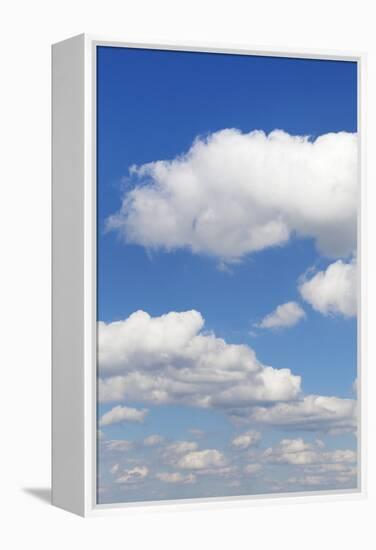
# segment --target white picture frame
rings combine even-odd
[[[97,458],[96,453],[97,428],[96,349],[96,84],[96,47],[104,46],[220,53],[355,61],[358,66],[358,99],[359,167],[358,264],[362,265],[366,249],[364,233],[365,213],[365,54],[324,51],[277,51],[254,47],[234,47],[215,44],[136,44],[83,34],[52,45],[52,176],[53,242],[52,269],[53,275],[52,350],[52,501],[54,505],[82,516],[108,514],[123,508],[200,506],[211,507],[265,504],[272,500],[276,503],[332,499],[364,498],[366,494],[366,407],[365,396],[366,372],[363,353],[365,346],[365,279],[361,266],[358,281],[358,400],[359,422],[358,447],[359,468],[357,490],[351,490],[308,493],[290,493],[250,496],[100,505],[96,501]]]

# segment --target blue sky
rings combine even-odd
[[[243,254],[234,262],[213,253],[196,253],[186,246],[166,247],[162,241],[157,248],[127,239],[118,231],[108,230],[108,219],[121,209],[122,199],[139,186],[150,185],[150,179],[132,177],[130,166],[182,158],[199,135],[204,139],[226,128],[235,128],[243,135],[258,129],[268,134],[277,128],[292,136],[310,136],[310,142],[326,133],[357,133],[356,63],[345,62],[99,47],[97,60],[98,296],[98,320],[108,324],[126,319],[139,309],[155,318],[170,312],[199,311],[205,320],[204,328],[230,344],[247,345],[255,351],[262,364],[281,369],[285,368],[302,377],[301,389],[304,394],[354,399],[353,383],[356,376],[356,317],[338,309],[324,312],[302,298],[299,285],[305,273],[325,272],[336,260],[348,265],[355,252],[331,257],[319,251],[314,233],[304,238],[294,231],[286,243]],[[118,405],[150,410],[145,421],[108,424],[100,445],[100,501],[175,498],[186,496],[215,496],[286,490],[282,482],[288,476],[282,466],[265,466],[273,471],[263,477],[226,479],[211,474],[200,487],[183,479],[182,483],[163,483],[155,480],[155,464],[163,460],[163,448],[143,448],[140,441],[151,434],[159,434],[168,442],[192,439],[191,428],[206,432],[206,443],[224,453],[234,435],[255,428],[263,435],[256,454],[285,437],[302,438],[313,445],[318,435],[310,430],[289,431],[279,427],[239,426],[222,409],[197,407],[176,402],[157,405],[138,399],[100,403],[99,415]],[[149,465],[148,474],[137,483],[116,484],[106,470],[118,459],[106,451],[106,440],[132,440],[134,459]],[[305,317],[294,325],[270,330],[255,326],[278,306],[292,301],[304,309]],[[355,448],[355,438],[347,432],[331,434],[324,430],[319,435],[328,449]],[[286,487],[291,490],[308,489],[297,482]],[[132,470],[120,461],[118,470]],[[322,483],[312,483],[313,488],[326,488]],[[303,479],[293,472],[290,479]],[[274,476],[274,483],[264,480]],[[125,462],[131,457],[122,455]]]

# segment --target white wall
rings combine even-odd
[[[376,146],[376,45],[371,1],[319,0],[312,2],[288,0],[265,1],[153,0],[75,0],[13,1],[2,7],[1,22],[0,122],[1,138],[0,221],[1,283],[0,314],[1,331],[0,364],[2,369],[1,394],[1,516],[0,542],[4,548],[116,548],[120,546],[136,549],[204,549],[280,548],[299,549],[359,548],[366,550],[375,548],[376,486],[374,466],[376,462],[375,434],[375,329],[376,313],[372,306],[375,302],[375,247],[370,239],[375,227],[375,161],[373,157]],[[50,44],[82,31],[123,38],[129,41],[209,41],[256,46],[364,50],[369,52],[368,88],[369,216],[369,322],[368,385],[370,390],[369,409],[369,500],[334,503],[267,505],[231,508],[227,510],[132,513],[86,521],[53,508],[30,493],[30,489],[48,488],[50,476],[50,344],[50,232]]]

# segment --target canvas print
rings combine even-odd
[[[357,486],[357,212],[358,191],[357,64],[350,61],[177,51],[101,46],[97,48],[97,366],[98,381],[97,498],[99,504],[220,497],[356,490]]]

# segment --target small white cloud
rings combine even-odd
[[[106,449],[111,452],[112,451],[117,451],[121,452],[128,451],[132,449],[134,445],[133,442],[126,440],[110,440],[105,442],[106,446]]]
[[[100,426],[105,426],[126,421],[131,422],[143,422],[148,412],[148,409],[137,409],[123,406],[119,405],[102,415],[100,422]]]
[[[113,475],[116,475],[114,474],[118,473],[120,466],[118,463],[114,464],[110,469],[110,473]]]
[[[195,475],[191,473],[187,474],[183,474],[179,472],[161,472],[156,474],[157,479],[166,483],[175,484],[188,484],[195,483],[196,479]]]
[[[172,455],[179,455],[187,453],[193,451],[197,450],[198,446],[197,442],[191,441],[177,441],[167,446],[166,451]]]
[[[261,328],[270,329],[291,327],[295,325],[306,316],[304,311],[298,303],[292,301],[278,306],[273,312],[265,316],[263,320],[259,323],[254,326]]]
[[[222,453],[215,449],[206,449],[206,450],[191,452],[185,455],[180,459],[178,463],[178,467],[185,469],[199,470],[204,469],[215,467],[220,467],[225,466],[226,462],[224,457]]]
[[[164,439],[162,436],[155,434],[154,434],[147,437],[143,440],[143,444],[148,447],[160,445],[162,442],[163,444]]]
[[[257,444],[261,440],[261,433],[256,431],[252,430],[241,434],[235,437],[232,441],[232,446],[239,449],[247,449],[252,446]]]
[[[147,467],[143,466],[139,467],[138,466],[132,469],[124,470],[121,476],[116,479],[116,483],[121,484],[131,484],[136,483],[141,480],[148,476],[149,471]]]
[[[330,264],[325,271],[321,271],[317,273],[309,280],[305,280],[300,284],[299,289],[302,298],[312,306],[316,310],[324,315],[337,314],[347,317],[352,317],[357,315],[357,266],[356,259],[347,264],[340,259],[334,263]]]

